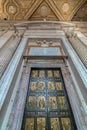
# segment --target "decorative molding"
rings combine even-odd
[[[54,9],[51,9],[49,5],[46,1],[43,1],[38,7],[35,11],[31,16],[29,19],[32,20],[42,20],[46,21],[51,20],[57,20],[58,21],[59,20],[54,11]]]
[[[36,41],[36,44],[42,47],[47,47],[52,46],[53,42],[52,41],[48,42],[45,40],[41,41]]]
[[[44,0],[36,0],[30,9],[30,11],[29,9],[27,13],[24,18],[25,19],[27,19],[25,20],[29,19],[34,12],[43,1]]]

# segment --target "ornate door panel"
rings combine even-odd
[[[72,114],[68,98],[64,84],[62,76],[61,71],[60,69],[41,69],[33,68],[32,70],[31,68],[31,73],[30,77],[29,86],[27,94],[27,96],[25,108],[23,121],[22,130],[76,130],[76,126],[74,121],[73,114]]]

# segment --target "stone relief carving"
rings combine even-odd
[[[10,5],[8,9],[10,14],[15,14],[17,10],[15,5]]]
[[[45,0],[36,8],[36,9],[30,18],[30,20],[41,20],[45,21],[50,20],[59,20],[54,11],[54,10],[49,7],[48,2],[47,4]]]
[[[36,41],[37,45],[45,47],[52,46],[53,42],[52,41],[48,42],[45,40],[41,41]]]
[[[64,3],[62,6],[62,10],[66,15],[69,10],[70,8],[70,5],[67,3]]]

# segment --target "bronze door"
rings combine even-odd
[[[22,126],[22,130],[75,130],[77,129],[75,123],[72,112],[70,106],[68,98],[64,84],[63,79],[61,72],[61,69],[57,68],[58,69],[42,69],[32,68],[31,71],[29,84],[27,96],[25,108],[23,121]]]

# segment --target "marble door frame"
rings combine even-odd
[[[61,64],[60,62],[59,64],[57,60],[51,61],[36,61],[32,60],[34,61],[29,61],[29,62],[25,64],[21,79],[20,87],[19,91],[16,96],[16,99],[14,103],[14,108],[13,106],[14,111],[11,114],[9,121],[9,125],[7,130],[9,129],[10,130],[14,129],[19,130],[21,130],[21,126],[23,118],[24,110],[26,99],[28,87],[30,72],[31,72],[31,68],[61,68],[61,70],[63,77],[66,88],[66,89],[69,99],[72,110],[75,120],[77,127],[79,130],[83,130],[82,125],[82,124],[85,125],[84,117],[82,117],[81,111],[79,107],[79,102],[75,91],[74,88],[70,75],[68,68],[65,63]]]

